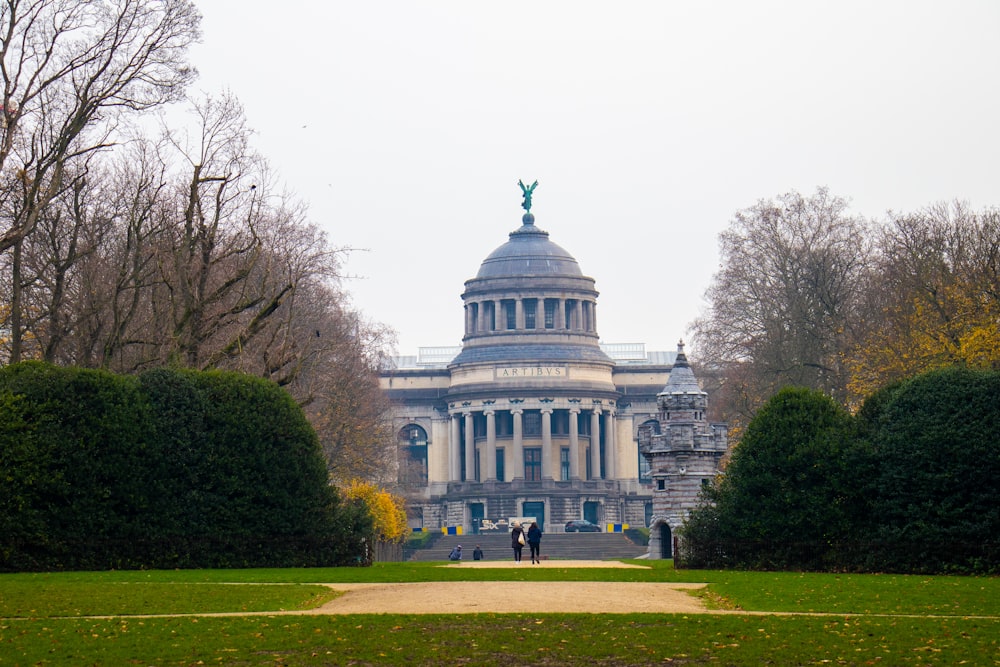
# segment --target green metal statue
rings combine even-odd
[[[526,186],[520,179],[518,183],[523,193],[524,201],[523,199],[522,207],[529,213],[532,205],[532,194],[538,184],[537,180],[530,186]]]

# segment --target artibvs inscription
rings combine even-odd
[[[495,378],[499,380],[508,379],[541,378],[563,379],[568,377],[568,367],[564,366],[499,366],[495,367]]]

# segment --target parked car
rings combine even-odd
[[[602,532],[599,526],[587,520],[572,520],[567,522],[564,529],[565,532]]]

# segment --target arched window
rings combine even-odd
[[[399,431],[397,437],[400,451],[399,462],[399,481],[403,486],[414,487],[426,486],[428,481],[427,435],[425,430],[420,426],[415,424],[408,424]]]

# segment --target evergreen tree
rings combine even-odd
[[[850,535],[853,520],[862,512],[864,500],[848,462],[855,459],[852,418],[823,393],[803,388],[785,388],[764,404],[750,422],[727,467],[725,476],[705,493],[707,502],[693,512],[684,530],[684,556],[698,566],[729,566],[768,569],[786,568],[823,569],[829,562],[841,542]]]

